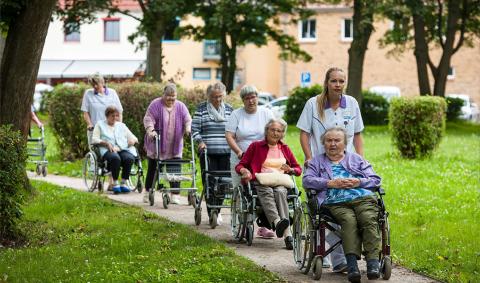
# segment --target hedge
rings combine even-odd
[[[2,180],[0,183],[0,243],[4,240],[14,239],[18,235],[17,226],[17,222],[22,214],[21,205],[23,202],[26,190],[25,189],[26,182],[25,167],[27,156],[24,139],[19,131],[13,131],[10,125],[4,125],[0,127],[0,180]]]
[[[446,116],[448,121],[458,120],[461,114],[461,109],[464,105],[464,100],[460,98],[451,97],[447,97],[445,98],[447,105],[447,112]]]
[[[310,98],[315,96],[319,94],[323,91],[323,87],[317,84],[310,87],[297,87],[293,89],[290,93],[290,95],[285,113],[285,119],[288,124],[296,125],[306,103]]]
[[[389,102],[383,97],[374,93],[367,91],[362,92],[363,97],[361,105],[361,112],[364,124],[367,125],[384,125],[388,124],[388,120]]]
[[[63,158],[68,159],[75,159],[83,157],[88,150],[86,135],[86,126],[80,108],[84,91],[91,87],[83,83],[71,86],[59,85],[50,93],[45,96],[47,107],[51,121],[50,123],[58,142],[60,152]],[[108,84],[108,87],[115,89],[118,94],[123,107],[123,121],[129,128],[139,139],[140,145],[143,145],[144,133],[143,120],[146,110],[153,99],[161,96],[164,84],[160,83],[129,82],[127,83],[116,83]],[[189,89],[178,87],[178,94],[177,99],[185,103],[192,116],[196,106],[202,101],[206,100],[206,95],[203,90],[199,88]],[[236,93],[227,96],[226,101],[235,106],[241,105],[241,101]],[[189,143],[187,142],[184,147],[186,152],[190,151]],[[142,151],[143,155],[143,146],[138,146]]]
[[[402,157],[411,159],[428,156],[438,147],[445,130],[445,119],[446,103],[444,99],[439,97],[426,97],[422,96],[411,99],[401,98],[397,98],[393,99],[390,106],[389,117],[390,122],[389,125],[392,135],[393,142],[399,151]]]

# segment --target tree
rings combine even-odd
[[[387,2],[384,12],[386,16],[394,21],[394,28],[388,32],[382,41],[383,45],[394,44],[393,52],[403,52],[408,49],[413,41],[415,58],[417,63],[417,71],[420,95],[426,95],[445,96],[445,89],[452,56],[464,45],[473,46],[473,37],[480,37],[480,0],[442,0],[432,1],[410,0],[392,0]],[[435,64],[430,55],[431,47],[440,48],[441,54],[439,61]],[[432,72],[434,82],[432,94],[428,73],[428,68]]]
[[[311,13],[302,5],[307,1],[297,0],[262,0],[254,1],[233,0],[197,1],[194,14],[204,20],[204,26],[188,26],[181,29],[198,41],[206,39],[217,40],[220,44],[220,61],[222,82],[226,85],[228,93],[233,89],[234,77],[236,69],[236,62],[237,48],[249,44],[253,44],[259,47],[267,45],[270,39],[276,42],[282,51],[279,56],[281,59],[294,61],[298,59],[310,61],[312,56],[301,50],[294,37],[284,34],[280,25],[295,22]]]

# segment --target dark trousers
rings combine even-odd
[[[107,151],[103,156],[103,159],[107,161],[107,169],[112,173],[113,180],[117,180],[119,176],[120,172],[120,167],[122,167],[122,179],[127,180],[129,179],[130,172],[135,159],[134,155],[126,150],[123,150],[118,152],[111,152]]]
[[[230,171],[230,153],[226,154],[208,154],[208,171]],[[200,162],[202,174],[202,183],[204,190],[209,186],[209,196],[206,200],[208,204],[213,205],[223,205],[224,197],[215,198],[213,189],[214,187],[214,178],[209,178],[209,184],[206,184],[206,174],[204,173],[205,169],[205,154],[200,153]],[[210,216],[210,210],[211,209],[207,208],[208,215]],[[220,212],[220,209],[217,210]]]
[[[148,166],[145,184],[146,186],[146,190],[149,191],[149,189],[153,187],[154,183],[154,178],[155,172],[157,165],[157,160],[148,158]],[[181,164],[166,164],[166,169],[167,173],[177,173],[181,172]],[[180,182],[169,182],[171,188],[179,188],[180,186]],[[181,158],[175,158],[166,160],[164,161],[174,161],[179,159]],[[173,194],[179,194],[179,192],[172,191]],[[159,170],[163,170],[163,165]]]

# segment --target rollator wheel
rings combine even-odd
[[[43,165],[42,168],[42,173],[43,177],[46,177],[48,172],[47,169],[46,165]]]
[[[38,163],[36,166],[36,173],[39,177],[40,176],[42,172],[41,167]]]
[[[194,216],[195,220],[195,223],[197,226],[200,225],[201,221],[201,209],[202,208],[198,207],[196,209],[195,207],[195,212]]]
[[[212,214],[209,221],[210,222],[210,226],[213,230],[217,225],[218,213],[215,211],[214,211],[210,214]]]
[[[142,193],[143,189],[143,184],[141,180],[138,180],[136,187],[136,189],[138,193]]]
[[[155,201],[155,195],[154,197],[155,192],[153,188],[149,190],[149,200],[150,206],[153,206]]]
[[[316,280],[320,280],[320,279],[322,275],[323,264],[323,260],[322,256],[315,256],[313,262],[313,271],[312,269],[313,275],[313,279]]]
[[[103,182],[101,181],[99,181],[97,187],[99,193],[102,193],[104,189],[103,186]]]
[[[390,257],[388,256],[387,256],[382,259],[381,277],[385,280],[389,280],[391,276],[392,266],[392,261]]]
[[[199,198],[196,193],[192,193],[192,199],[191,197],[192,202],[191,204],[193,207],[194,208],[196,207],[198,202],[197,203],[197,199],[199,199]]]
[[[168,194],[164,194],[162,195],[163,203],[163,207],[166,209],[168,209],[169,199]]]
[[[246,235],[245,235],[248,247],[249,246],[251,246],[253,241],[253,239],[254,229],[253,224],[247,224],[246,231]]]

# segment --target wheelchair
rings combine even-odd
[[[303,274],[308,274],[311,269],[314,280],[319,280],[322,275],[322,271],[323,259],[342,243],[341,239],[327,250],[325,245],[326,229],[334,233],[340,238],[339,230],[333,227],[330,223],[336,223],[328,211],[322,207],[318,205],[315,190],[305,189],[308,201],[297,207],[294,214],[293,229],[293,246],[294,260],[299,270],[303,270]],[[392,261],[390,255],[390,231],[388,219],[389,214],[386,210],[382,197],[386,192],[381,188],[374,188],[373,190],[377,196],[377,203],[379,207],[378,222],[379,229],[381,236],[381,251],[378,256],[380,264],[380,277],[387,281],[390,278],[392,269]]]
[[[199,199],[195,207],[194,221],[197,226],[201,223],[202,200],[205,199],[207,209],[210,209],[209,224],[213,230],[217,225],[217,219],[220,208],[230,208],[230,205],[220,204],[218,203],[223,203],[227,199],[232,199],[233,190],[231,174],[231,170],[213,171],[209,170],[209,160],[206,147],[200,154],[204,157],[204,169],[201,175],[205,174],[205,182],[203,185],[203,190]],[[210,186],[210,181],[213,180],[213,187]]]
[[[82,174],[85,187],[90,193],[96,190],[103,193],[105,177],[111,174],[107,168],[107,161],[101,158],[99,147],[98,145],[91,145],[90,150],[85,156],[83,161]],[[135,148],[137,152],[137,156],[136,156],[130,172],[130,176],[128,182],[128,186],[134,191],[141,193],[144,187],[142,162],[137,149]]]
[[[231,231],[233,238],[239,242],[245,239],[248,246],[252,245],[254,234],[254,221],[256,221],[259,226],[263,226],[267,228],[271,228],[267,220],[261,220],[266,219],[254,185],[251,181],[247,184],[238,186],[234,188],[231,203]],[[291,221],[293,214],[301,205],[299,198],[300,194],[295,182],[294,176],[291,176],[293,180],[294,186],[292,189],[288,189],[287,196],[287,200],[289,208],[289,217]]]

